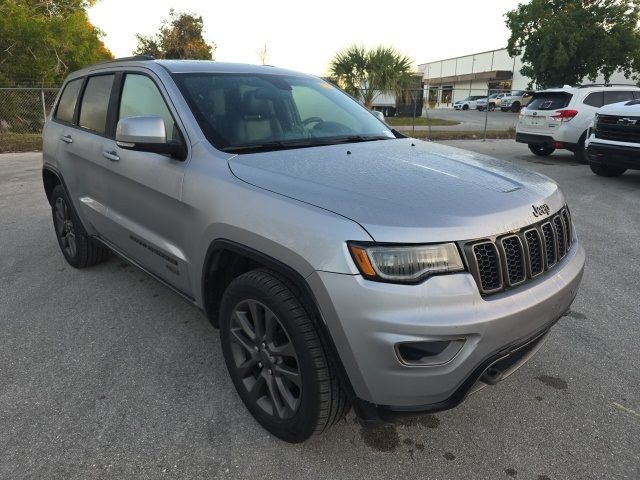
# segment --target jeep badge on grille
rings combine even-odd
[[[538,206],[534,205],[532,205],[533,210],[533,214],[535,217],[539,217],[544,215],[548,215],[550,212],[550,208],[546,203]]]

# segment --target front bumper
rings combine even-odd
[[[550,326],[568,310],[576,294],[582,275],[585,258],[584,251],[576,238],[569,253],[554,270],[518,288],[484,298],[480,296],[474,278],[468,273],[435,276],[418,285],[399,285],[367,281],[360,276],[315,271],[308,279],[359,403],[391,411],[420,411],[439,410],[454,406],[462,400],[490,364],[512,349],[543,336]],[[399,359],[395,348],[400,342],[464,339],[464,343],[455,356],[442,364],[426,366],[408,366]]]
[[[640,145],[634,146],[627,146],[611,144],[599,143],[595,140],[591,140],[587,148],[587,155],[590,163],[599,165],[631,169],[640,169]]]

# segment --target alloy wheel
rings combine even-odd
[[[241,302],[234,308],[230,324],[231,349],[236,373],[247,390],[249,399],[268,414],[282,420],[290,418],[296,413],[300,405],[302,390],[302,382],[298,360],[294,347],[283,325],[277,317],[267,306],[256,300],[249,299]]]
[[[55,204],[55,222],[56,232],[63,248],[68,257],[73,258],[76,256],[77,248],[74,226],[70,214],[69,209],[62,197],[57,197]]]

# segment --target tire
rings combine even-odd
[[[511,107],[511,111],[514,113],[518,113],[520,110],[521,104],[518,102],[514,102]]]
[[[608,177],[616,177],[624,174],[627,169],[626,168],[614,167],[597,164],[590,163],[589,165],[592,172],[599,176]]]
[[[546,146],[532,145],[528,145],[529,150],[534,154],[538,156],[548,156],[552,154],[555,150],[553,147]]]
[[[580,138],[577,144],[576,148],[573,152],[575,161],[582,164],[589,164],[588,160],[585,147],[586,133],[584,133]]]
[[[465,111],[469,109],[469,105],[465,104],[462,106],[462,110],[466,110]]]
[[[86,268],[105,261],[109,256],[109,250],[98,244],[90,238],[76,214],[62,186],[58,185],[53,189],[51,196],[52,214],[57,241],[68,264],[75,268]]]
[[[351,407],[347,397],[340,384],[337,372],[330,359],[312,318],[313,310],[302,301],[294,285],[271,270],[259,269],[242,274],[231,282],[223,296],[220,313],[220,338],[226,365],[237,392],[248,410],[263,427],[275,436],[287,442],[296,443],[304,441],[314,434],[319,434],[343,418]],[[271,326],[267,329],[267,318]]]
[[[504,112],[510,111],[509,110],[509,108],[505,108],[501,107],[501,111]]]
[[[496,108],[494,104],[490,104],[489,107],[489,111],[494,111],[495,109]]]

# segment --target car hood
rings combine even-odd
[[[447,146],[410,139],[389,140],[238,155],[229,160],[229,166],[234,176],[253,185],[331,211],[359,223],[375,241],[415,243],[475,239],[499,234],[520,228],[543,219],[534,215],[533,205],[548,204],[552,213],[564,206],[564,199],[556,184],[546,177],[500,160]]]

